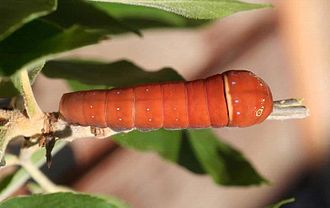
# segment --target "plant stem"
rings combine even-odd
[[[29,117],[31,118],[34,117],[42,117],[44,114],[40,108],[36,101],[32,90],[31,85],[28,74],[27,70],[21,70],[19,73],[18,77],[19,81],[19,89],[22,95],[23,95],[25,108]]]
[[[34,180],[34,181],[38,183],[43,190],[47,193],[69,191],[69,189],[62,187],[58,186],[51,181],[40,171],[39,167],[32,163],[31,158],[33,154],[33,153],[39,149],[39,147],[35,146],[34,146],[30,148],[25,148],[21,150],[20,156],[19,159],[19,163]]]
[[[25,161],[21,161],[20,164],[29,174],[40,186],[42,189],[48,193],[59,192],[68,191],[70,190],[62,187],[60,187],[58,186],[48,179],[40,170],[40,169],[33,165],[30,160],[23,160]]]

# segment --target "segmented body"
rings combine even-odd
[[[134,128],[142,130],[149,130],[161,128],[173,129],[221,127],[228,126],[247,127],[262,122],[271,113],[273,100],[271,92],[267,84],[261,79],[255,76],[252,72],[246,71],[228,71],[221,74],[215,75],[205,79],[186,82],[178,82],[140,85],[130,88],[120,88],[108,90],[99,90],[83,91],[64,94],[61,100],[60,107],[60,113],[63,118],[70,123],[86,126],[109,127],[116,131],[128,130]]]

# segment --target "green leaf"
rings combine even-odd
[[[180,146],[181,140],[181,131],[173,131],[159,130],[157,131],[153,131],[145,132],[135,131],[128,133],[123,133],[112,136],[111,138],[118,143],[124,147],[136,149],[140,151],[154,151],[161,155],[164,158],[171,161],[178,161],[178,154]]]
[[[295,199],[293,198],[288,198],[290,199],[286,199],[274,204],[267,207],[268,208],[279,208],[283,207],[283,206],[288,204],[296,202],[295,201]]]
[[[74,26],[67,29],[62,28],[44,21],[36,20],[27,24],[12,34],[11,36],[0,42],[0,76],[2,75],[8,76],[23,68],[30,68],[41,61],[55,56],[56,54],[84,46],[96,43],[100,40],[105,38],[106,32],[98,30],[88,31],[82,27],[78,26]]]
[[[97,196],[105,200],[109,203],[110,203],[116,207],[119,208],[130,208],[130,206],[125,202],[120,199],[117,198],[112,196],[107,195],[107,196],[102,195],[100,196],[101,195]]]
[[[202,174],[206,173],[200,165],[192,149],[192,146],[189,140],[186,136],[185,131],[171,131],[160,129],[161,130],[144,132],[138,131],[134,131],[126,133],[117,134],[111,137],[115,141],[122,146],[127,148],[131,148],[140,151],[152,151],[158,153],[162,157],[167,160],[174,162],[182,166],[195,173]]]
[[[56,0],[31,0],[27,1],[19,0],[1,0],[0,7],[0,41],[2,40],[26,23],[41,16],[48,14],[56,9]]]
[[[81,91],[95,89],[110,89],[113,88],[106,85],[91,85],[85,84],[75,80],[66,80],[70,88],[74,91]]]
[[[11,97],[12,97],[19,94],[19,92],[14,85],[10,78],[6,77],[1,77],[0,75],[0,98]]]
[[[139,6],[129,5],[114,3],[96,2],[92,2],[95,6],[105,11],[114,17],[121,20],[129,25],[136,27],[134,28],[142,29],[160,27],[192,27],[201,25],[209,21],[203,20],[189,19],[179,15],[172,13],[167,12],[162,10],[149,7],[145,7]]]
[[[172,69],[168,68],[162,69],[158,71],[148,72],[143,70],[137,66],[130,62],[126,61],[120,61],[112,63],[107,64],[98,62],[84,61],[64,60],[59,60],[57,61],[53,61],[47,62],[42,72],[47,76],[51,78],[60,78],[79,81],[80,83],[90,85],[94,85],[111,87],[127,87],[139,84],[148,83],[162,82],[169,81],[180,81],[184,79],[176,72]],[[81,89],[79,86],[74,89],[77,90],[86,89],[84,85]],[[92,86],[89,88],[93,88]]]
[[[35,65],[28,69],[27,68],[28,72],[28,73],[31,85],[33,84],[36,78],[39,74],[43,68],[45,64],[45,60],[41,60],[40,62],[36,62],[34,63]]]
[[[115,141],[124,147],[131,148],[141,151],[153,151],[159,154],[164,158],[180,165],[195,173],[202,174],[209,174],[217,184],[232,186],[237,186],[258,185],[267,181],[261,176],[260,176],[250,163],[243,157],[241,153],[233,148],[217,139],[215,135],[209,130],[195,130],[173,131],[167,131],[162,129],[157,131],[144,132],[134,131],[132,132],[119,134],[112,137]]]
[[[20,93],[16,86],[13,81],[13,80],[17,80],[15,78],[15,74],[9,77],[0,77],[0,97],[12,97],[17,95]],[[41,71],[45,63],[45,61],[43,60],[39,62],[36,62],[34,66],[31,66],[31,69],[28,69],[29,80],[30,80],[31,85],[33,84],[37,76]]]
[[[83,207],[94,208],[121,208],[114,205],[106,200],[99,197],[78,193],[54,193],[50,194],[43,194],[45,195],[40,194],[22,197],[18,197],[10,199],[5,201],[0,204],[0,208],[9,208],[9,207],[13,208],[17,207],[32,208],[38,207],[39,208],[50,208],[48,207],[65,208],[69,207],[72,208],[79,208]]]
[[[114,18],[112,15],[100,9],[88,2],[80,0],[58,0],[58,7],[56,11],[47,16],[42,18],[68,29],[69,28],[75,25],[79,25],[92,30],[106,30],[110,34],[117,34],[122,33],[133,32],[139,34],[138,30],[135,30]]]
[[[102,1],[112,3],[120,3],[124,4],[142,6],[155,8],[163,10],[184,16],[189,18],[198,19],[213,19],[225,17],[237,12],[268,7],[271,5],[267,4],[256,4],[243,2],[236,0],[175,0],[177,1],[169,0],[102,0]],[[92,1],[99,1],[101,0],[89,0]]]
[[[217,139],[217,137],[209,130],[188,130],[188,134],[194,150],[196,156],[206,172],[211,175],[215,182],[224,185],[258,185],[267,182],[262,176],[260,176],[250,163],[249,163],[239,151]]]

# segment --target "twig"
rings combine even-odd
[[[29,174],[40,186],[40,187],[48,193],[61,192],[66,191],[70,191],[70,190],[63,187],[58,186],[49,180],[37,167],[32,164],[30,160],[27,161],[21,162],[20,163],[20,164]]]
[[[0,166],[5,164],[3,159],[8,143],[12,140],[23,136],[26,137],[36,137],[41,135],[44,127],[44,123],[47,118],[45,114],[43,117],[36,117],[28,118],[21,112],[17,110],[7,111],[9,110],[0,110],[0,120],[5,118],[6,122],[0,129]]]
[[[77,138],[88,138],[93,137],[102,138],[106,138],[118,133],[108,128],[95,128],[83,126],[69,124],[62,119],[58,119],[50,124],[54,136],[60,139],[64,139],[67,141],[71,141]],[[275,100],[272,114],[267,118],[270,120],[298,119],[306,118],[309,114],[308,109],[302,104],[302,100],[298,99],[289,99],[276,101]],[[14,136],[24,136],[29,137],[33,135],[42,135],[42,124],[45,122],[38,121],[38,123],[42,123],[38,127],[35,122],[31,124],[32,121],[28,120],[24,115],[16,111],[11,112],[16,114],[14,117],[7,117],[17,119],[15,123],[20,122],[22,125],[13,125],[15,128],[15,134],[11,134]],[[6,115],[10,112],[0,110],[0,116],[3,111]],[[13,121],[10,122],[13,123]]]
[[[273,107],[273,111],[269,117],[266,119],[271,120],[278,120],[297,119],[301,119],[305,118],[309,115],[309,111],[307,107],[302,104],[302,99],[286,99],[288,100],[283,100],[275,101]]]
[[[93,128],[89,127],[85,127],[77,125],[71,125],[60,119],[57,122],[53,123],[53,128],[55,131],[54,135],[59,138],[62,138],[71,141],[74,139],[90,137],[106,138],[118,133],[108,128],[97,128],[98,133],[93,132]],[[266,119],[271,120],[276,120],[297,119],[301,119],[305,118],[309,115],[309,111],[306,106],[302,105],[302,99],[288,99],[284,100],[274,101],[273,113],[272,111],[271,115]]]
[[[22,151],[19,159],[16,155],[6,154],[6,157],[7,165],[20,165],[21,162],[25,160],[30,160],[36,168],[40,168],[45,162],[43,155],[39,155],[44,152],[36,145],[31,147],[22,149]],[[30,178],[29,174],[25,169],[21,167],[20,170],[17,170],[13,177],[13,179],[0,193],[0,201],[2,201],[10,196],[14,193]],[[54,149],[53,150],[53,154],[56,154],[58,152],[65,146],[66,142],[58,142]]]
[[[58,119],[56,122],[52,123],[53,135],[58,138],[60,139],[64,139],[67,141],[71,141],[78,138],[89,138],[93,137],[100,138],[100,139],[107,138],[118,133],[120,133],[114,131],[109,128],[94,128],[89,126],[85,127],[87,126],[72,125],[61,119]]]
[[[12,111],[10,110],[0,110],[0,119],[5,120],[9,120],[12,115]]]
[[[106,138],[119,133],[114,131],[109,128],[95,128],[83,126],[69,124],[62,119],[58,119],[50,124],[51,126],[50,128],[54,136],[60,139],[64,139],[67,141],[71,141],[75,139],[82,138],[88,138],[92,137],[101,138]],[[308,109],[302,104],[302,100],[296,99],[287,99],[287,100],[274,101],[273,113],[266,119],[273,120],[296,119],[301,119],[307,117],[309,113]],[[43,122],[39,120],[38,122],[34,121],[34,123],[26,118],[24,115],[19,113],[20,112],[15,111],[15,117],[8,117],[11,118],[20,118],[13,123],[22,122],[25,125],[13,125],[15,128],[15,134],[11,134],[17,136],[24,136],[29,137],[33,135],[40,135],[43,133],[42,130]],[[8,111],[4,112],[7,116]],[[39,126],[35,124],[40,123]],[[2,111],[0,110],[0,116]],[[57,113],[52,113],[52,115]]]
[[[33,148],[28,148],[30,149],[22,149],[19,159],[19,165],[21,165],[35,181],[39,184],[42,189],[48,193],[61,192],[66,191],[70,191],[70,189],[59,186],[58,186],[51,181],[41,172],[39,168],[32,163],[30,158],[34,150]]]

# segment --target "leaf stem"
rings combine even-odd
[[[40,186],[45,192],[50,193],[59,192],[70,191],[70,189],[58,186],[51,181],[43,174],[39,168],[32,163],[30,158],[31,158],[32,153],[31,148],[30,149],[26,149],[22,150],[21,155],[19,159],[19,165],[21,165],[28,173]]]
[[[21,92],[21,93],[23,96],[25,108],[29,117],[31,118],[34,117],[42,117],[43,115],[43,113],[36,101],[32,90],[31,85],[28,74],[27,69],[26,71],[25,69],[20,71],[18,76],[19,82],[19,89]]]
[[[32,161],[23,161],[25,162],[21,162],[20,164],[29,174],[42,188],[44,190],[48,193],[58,192],[66,190],[57,186],[52,182],[36,167],[30,162]]]

